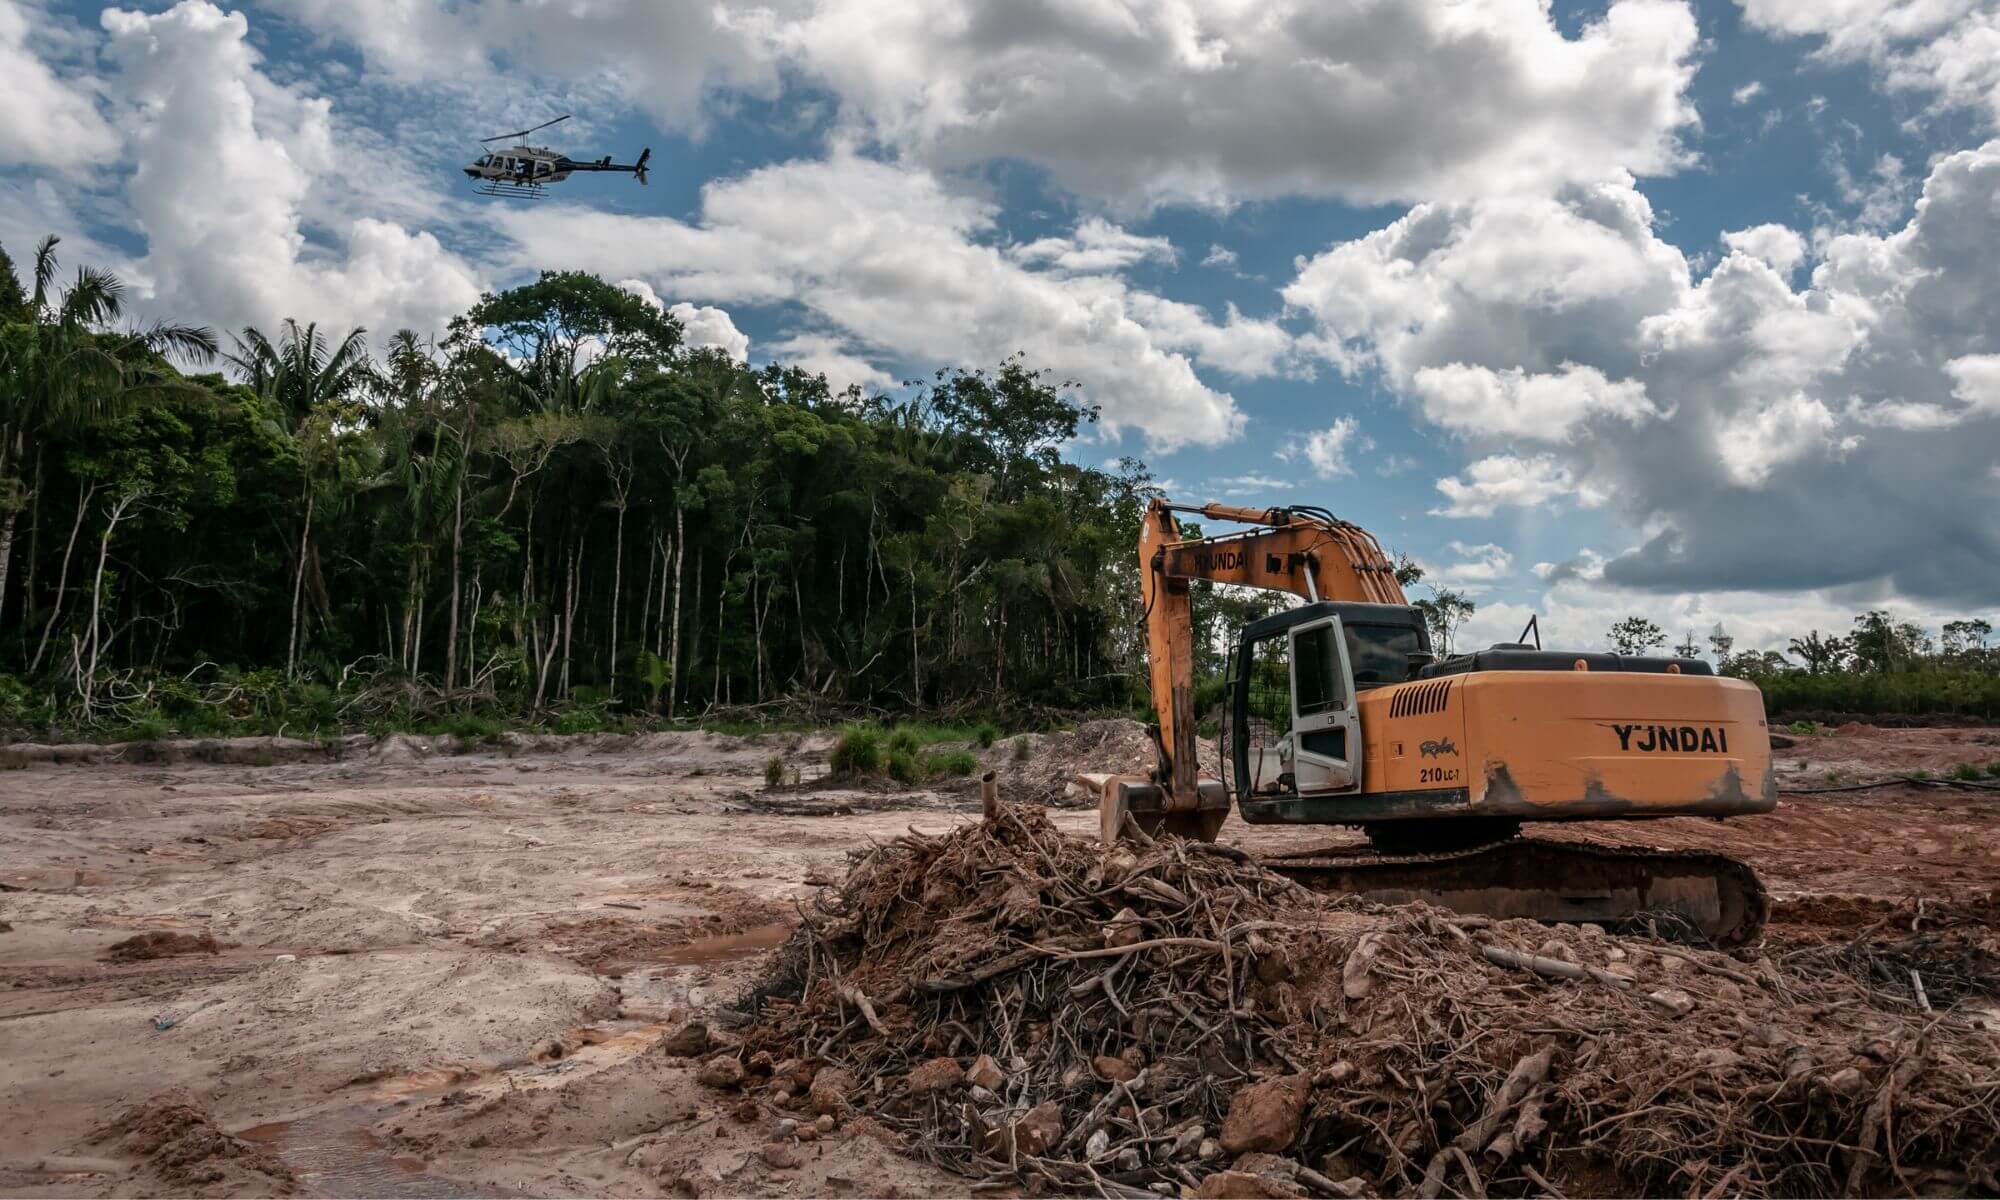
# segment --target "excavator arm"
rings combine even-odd
[[[1140,539],[1141,593],[1146,619],[1150,691],[1158,722],[1160,765],[1154,781],[1166,789],[1165,812],[1190,811],[1199,806],[1193,681],[1191,581],[1204,580],[1296,594],[1312,601],[1337,600],[1404,605],[1408,604],[1393,567],[1372,534],[1321,509],[1296,507],[1250,508],[1217,504],[1186,507],[1155,497],[1144,515]],[[1182,538],[1176,513],[1255,526],[1241,533],[1190,539]]]

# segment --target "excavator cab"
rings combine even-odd
[[[1248,815],[1260,801],[1292,796],[1335,796],[1360,789],[1367,746],[1361,728],[1360,695],[1369,689],[1408,681],[1433,659],[1421,611],[1411,606],[1349,602],[1317,602],[1272,615],[1244,628],[1232,657],[1220,756],[1228,788]]]

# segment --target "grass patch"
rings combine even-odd
[[[1951,776],[1955,779],[1963,781],[1971,781],[1979,779],[1984,772],[1979,765],[1971,763],[1960,763],[1951,770]]]
[[[1001,737],[1001,732],[998,726],[990,721],[982,721],[973,727],[973,739],[981,749],[989,748]]]
[[[887,773],[892,780],[905,785],[922,784],[928,777],[927,764],[912,751],[893,747],[888,754],[886,766]]]
[[[828,758],[831,772],[845,775],[872,774],[881,769],[883,758],[882,736],[878,731],[862,727],[857,727],[844,731]]]
[[[1801,736],[1821,736],[1825,731],[1816,721],[1802,720],[1792,722],[1787,728],[1790,733]]]
[[[434,723],[431,732],[452,735],[466,741],[491,741],[506,732],[507,726],[499,720],[472,714],[459,714]]]
[[[774,755],[767,759],[763,773],[766,786],[770,788],[775,788],[784,784],[787,780],[789,772],[782,756]]]
[[[978,757],[967,749],[934,752],[926,757],[924,764],[929,773],[936,775],[957,776],[967,776],[977,771],[980,765]]]

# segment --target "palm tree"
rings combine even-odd
[[[286,668],[289,674],[298,668],[303,588],[309,558],[314,512],[324,471],[338,463],[340,427],[353,417],[345,410],[356,394],[381,379],[368,354],[364,328],[356,327],[335,345],[322,338],[315,322],[301,327],[295,319],[286,318],[276,344],[257,329],[246,327],[226,358],[243,374],[246,385],[279,407],[287,419],[286,431],[298,451],[304,507],[292,588]]]
[[[19,515],[35,497],[43,438],[54,431],[116,417],[141,401],[188,388],[162,361],[167,355],[204,363],[216,355],[217,339],[204,327],[160,323],[138,330],[112,331],[125,309],[125,285],[109,272],[84,266],[66,289],[56,284],[58,238],[51,234],[38,245],[32,275],[32,288],[20,321],[0,327],[0,515],[0,610],[4,610],[13,538]]]
[[[357,326],[336,345],[322,338],[315,323],[301,327],[296,320],[287,317],[276,344],[255,328],[247,328],[235,339],[236,350],[224,356],[243,373],[246,383],[260,394],[278,403],[289,417],[291,427],[296,430],[317,412],[345,401],[376,379],[376,370],[368,355],[365,330]]]

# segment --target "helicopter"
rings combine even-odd
[[[465,175],[477,182],[474,190],[483,195],[539,199],[545,184],[562,181],[577,172],[623,172],[633,174],[640,184],[646,184],[650,148],[643,149],[636,162],[629,164],[614,163],[609,156],[589,161],[574,160],[549,148],[518,144],[503,150],[483,149],[480,157],[463,168]],[[479,140],[482,148],[511,139],[520,138],[570,119],[571,113],[527,129]]]

